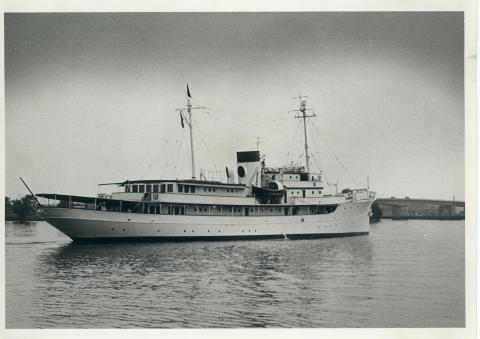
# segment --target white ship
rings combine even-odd
[[[92,197],[44,193],[36,195],[36,211],[39,216],[75,241],[135,241],[150,240],[167,241],[257,239],[273,238],[292,239],[348,236],[369,234],[369,212],[376,194],[366,189],[354,189],[345,191],[341,194],[327,194],[322,172],[314,172],[310,170],[306,120],[316,115],[308,113],[305,98],[299,96],[300,104],[297,117],[303,119],[305,150],[305,166],[267,167],[258,150],[237,152],[236,176],[231,169],[226,168],[227,182],[207,180],[202,176],[197,181],[195,166],[191,96],[187,85],[187,105],[180,112],[182,126],[186,123],[190,130],[190,148],[192,171],[192,179],[131,180],[110,184],[116,186],[116,190],[108,194],[100,194],[96,197]]]

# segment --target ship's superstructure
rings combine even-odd
[[[308,115],[305,98],[299,95],[300,108],[296,117],[303,119],[305,136],[305,166],[292,164],[281,167],[267,167],[258,150],[237,152],[236,172],[226,167],[226,182],[202,180],[196,180],[193,134],[192,109],[200,107],[192,107],[190,100],[191,96],[187,85],[187,107],[179,110],[182,127],[186,123],[190,130],[192,178],[183,180],[130,180],[107,184],[117,187],[113,192],[100,194],[96,197],[90,197],[42,193],[36,196],[42,200],[37,207],[37,213],[48,222],[74,240],[198,240],[265,238],[303,238],[365,234],[369,231],[368,213],[375,194],[365,189],[349,190],[341,194],[327,194],[322,172],[315,172],[310,170],[306,125],[306,118],[315,117],[314,113]]]

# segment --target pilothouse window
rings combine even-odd
[[[138,191],[138,185],[132,185],[132,191],[133,193],[137,193]]]

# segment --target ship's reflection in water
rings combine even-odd
[[[25,243],[16,241],[21,238],[13,231],[7,234],[7,328],[39,327],[122,328],[145,327],[163,328],[244,327],[386,327],[460,326],[464,323],[463,306],[463,224],[448,227],[454,231],[448,236],[440,234],[446,230],[423,223],[429,233],[430,239],[414,229],[417,243],[412,244],[413,235],[385,224],[374,228],[369,236],[314,240],[157,243],[72,244],[59,237],[52,241]],[[30,268],[12,274],[15,259],[21,256],[26,263],[31,262]],[[30,279],[21,289],[15,280]],[[47,230],[47,224],[37,223],[37,228]],[[432,292],[425,287],[433,284],[436,291]]]

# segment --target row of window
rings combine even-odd
[[[178,184],[178,192],[181,193],[195,193],[196,191],[196,187],[192,185],[188,185]]]
[[[166,193],[166,192],[170,193],[174,191],[174,187],[173,184],[145,184],[147,185],[139,184],[131,184],[125,186],[125,192],[130,193]],[[192,185],[178,184],[177,191],[180,193],[196,193],[196,186]],[[216,192],[217,188],[208,188],[204,187],[203,190],[205,192]],[[224,189],[218,188],[218,192],[219,191],[225,191],[229,193],[233,193],[235,189]]]
[[[130,193],[130,192],[135,193],[158,193],[173,192],[173,184],[151,184],[143,185],[134,184],[130,185],[126,185],[125,188],[125,192]]]
[[[293,194],[300,195],[300,191],[296,191],[296,193],[294,190],[290,190],[290,195],[295,195]],[[316,191],[318,195],[319,194],[320,194],[323,192],[319,189],[320,190],[313,190],[311,191],[312,195],[314,195]],[[302,193],[304,197],[305,195],[305,190],[302,190]]]
[[[308,206],[276,207],[246,207],[224,206],[203,206],[181,205],[171,204],[153,205],[147,204],[139,211],[135,211],[138,213],[160,214],[181,215],[221,215],[225,216],[232,215],[243,215],[247,216],[251,215],[255,215],[259,216],[264,215],[293,215],[316,214],[326,214],[334,212],[338,206],[334,205]]]

